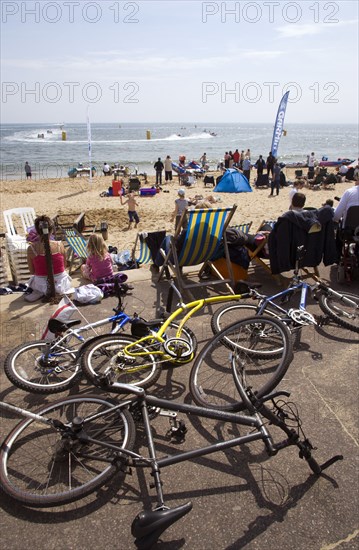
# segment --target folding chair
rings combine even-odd
[[[160,250],[164,258],[164,263],[160,271],[158,280],[160,281],[164,274],[168,279],[171,271],[176,279],[180,291],[183,292],[189,289],[214,284],[225,284],[232,294],[235,282],[231,266],[225,232],[237,208],[235,204],[232,208],[222,208],[185,210],[175,233],[169,240],[169,251]],[[185,283],[182,267],[195,266],[203,264],[198,274],[199,278],[207,265],[216,278],[203,280],[199,282]],[[223,238],[224,251],[229,276],[225,279],[216,268],[211,260],[216,253]],[[187,215],[188,222],[181,250],[177,252],[177,242],[180,234],[183,221]]]
[[[153,263],[162,242],[166,236],[166,231],[162,231],[152,232],[146,233],[148,232],[137,233],[135,243],[132,251],[132,260],[136,261],[139,265],[143,265]],[[140,243],[140,248],[138,257],[136,257],[136,251],[138,243]]]
[[[235,281],[242,280],[246,280],[248,276],[247,269],[238,264],[231,261],[232,272],[234,277]],[[227,267],[227,263],[225,258],[221,257],[213,261],[213,265],[220,272],[223,277],[229,277],[229,273]],[[239,230],[248,235],[250,229],[252,225],[252,221],[244,224],[230,226],[229,230],[234,229]]]
[[[258,245],[254,250],[246,247],[251,261],[255,263],[262,268],[273,277],[277,284],[281,286],[283,284],[283,280],[280,275],[273,275],[270,266],[269,259],[262,257],[264,247],[268,244],[268,239],[266,236]],[[272,220],[263,220],[257,229],[256,234],[263,230],[265,226],[271,229],[275,226],[276,221]]]
[[[64,238],[68,246],[68,254],[69,270],[69,274],[70,274],[80,268],[82,264],[87,260],[88,255],[86,247],[87,247],[87,240],[74,228],[65,228],[63,231]],[[71,269],[76,261],[80,262],[75,269]]]

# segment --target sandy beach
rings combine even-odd
[[[84,177],[55,179],[12,181],[1,181],[1,209],[5,210],[17,207],[34,207],[36,214],[45,214],[53,218],[56,214],[73,215],[74,220],[81,211],[86,213],[86,221],[89,225],[106,221],[109,227],[107,244],[118,247],[118,250],[132,249],[137,232],[165,229],[172,233],[175,225],[170,221],[179,187],[177,175],[170,184],[162,186],[163,190],[152,197],[135,197],[139,205],[137,209],[140,219],[139,227],[128,230],[127,206],[121,206],[119,197],[100,197],[101,193],[107,190],[112,180],[108,176],[94,177],[90,185],[89,179]],[[288,196],[289,188],[282,188],[278,197],[269,198],[269,188],[254,189],[252,193],[213,193],[211,187],[204,187],[203,180],[198,180],[196,187],[186,188],[186,198],[199,194],[204,196],[212,195],[219,200],[218,205],[229,206],[236,204],[238,208],[234,217],[234,223],[242,223],[252,221],[255,230],[264,219],[275,219],[282,213],[288,210],[289,202]],[[338,183],[334,189],[316,190],[305,188],[303,190],[307,197],[306,206],[320,207],[326,199],[341,195],[348,188],[352,186],[352,182]],[[294,169],[286,169],[287,180],[294,180]],[[154,184],[154,176],[150,176],[147,186],[141,182],[143,187],[149,187]],[[0,232],[5,232],[4,219],[1,215]]]

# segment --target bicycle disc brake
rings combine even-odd
[[[317,322],[312,314],[306,311],[298,309],[290,309],[288,312],[288,316],[296,323],[300,325],[317,325]]]

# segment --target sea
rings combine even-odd
[[[38,179],[67,177],[69,170],[81,163],[84,167],[93,166],[101,175],[103,163],[107,162],[111,165],[116,163],[129,167],[132,172],[154,174],[153,164],[160,156],[163,160],[169,154],[175,163],[180,156],[185,156],[188,161],[198,161],[205,151],[210,169],[215,169],[226,151],[245,150],[250,149],[252,162],[256,160],[261,153],[265,158],[271,149],[273,124],[206,123],[104,123],[80,124],[59,122],[58,123],[10,124],[1,124],[0,161],[0,176],[2,180],[25,179],[24,165],[27,160],[32,168],[33,179]],[[358,126],[354,124],[287,124],[279,146],[278,159],[285,164],[305,162],[307,155],[313,151],[319,160],[326,156],[329,160],[336,160],[340,158],[358,159]]]

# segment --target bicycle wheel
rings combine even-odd
[[[97,386],[100,375],[102,378],[102,388],[105,382],[104,374],[108,376],[112,382],[117,382],[139,386],[146,388],[152,385],[158,380],[161,370],[160,364],[156,362],[155,356],[148,351],[147,347],[137,344],[131,349],[135,353],[143,353],[143,356],[130,357],[123,352],[123,349],[130,344],[135,343],[137,339],[120,334],[115,334],[102,337],[95,340],[87,346],[81,356],[81,368],[86,377]],[[109,382],[108,389],[111,389],[111,382]]]
[[[253,303],[243,302],[242,301],[231,302],[224,305],[217,309],[212,316],[211,321],[211,327],[214,334],[216,334],[231,324],[247,318],[257,315],[258,306]],[[271,309],[266,308],[265,315],[276,318],[280,318],[280,316],[270,310]]]
[[[207,342],[194,363],[190,377],[190,390],[195,402],[201,406],[223,410],[242,410],[244,406],[234,382],[233,373],[234,367],[245,388],[251,388],[260,397],[270,392],[280,382],[287,370],[293,355],[290,333],[285,324],[273,318],[261,316],[243,320],[233,324],[220,332]],[[275,354],[269,354],[253,353],[255,347],[261,348],[262,342],[258,332],[272,336],[264,339],[264,345],[268,351],[271,345],[275,348]],[[278,354],[279,346],[282,351]]]
[[[321,293],[319,296],[319,305],[323,312],[327,314],[334,322],[343,327],[355,332],[359,332],[359,296],[349,293],[340,293],[339,297],[330,294],[330,289],[328,293]],[[353,304],[348,304],[343,301],[343,297],[349,299]]]
[[[72,502],[87,495],[102,485],[117,472],[116,461],[121,452],[101,446],[104,442],[122,448],[132,449],[135,441],[135,426],[131,414],[125,409],[112,410],[114,405],[112,401],[89,395],[70,397],[42,408],[37,414],[55,421],[62,422],[60,426],[46,425],[34,420],[24,420],[14,428],[4,441],[0,453],[0,480],[3,490],[10,496],[24,504],[39,507],[49,507]],[[84,422],[82,431],[71,430],[74,417],[80,417]],[[80,433],[96,439],[99,443],[92,443],[80,438]],[[109,411],[101,416],[93,417],[105,411]]]
[[[76,350],[69,350],[62,345],[52,344],[50,350],[47,349],[49,344],[44,341],[33,341],[19,346],[12,350],[5,359],[4,367],[5,373],[9,380],[16,386],[23,390],[35,393],[44,394],[51,394],[61,392],[70,388],[78,381],[81,376],[81,371],[77,356]]]

